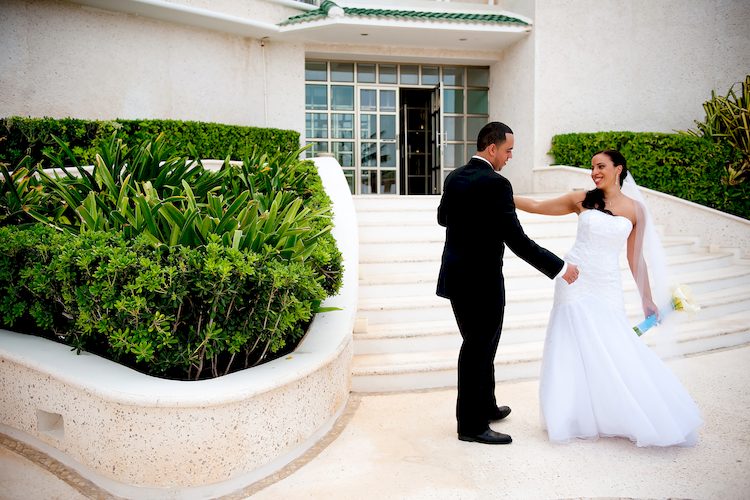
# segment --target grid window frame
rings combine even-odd
[[[441,164],[442,178],[455,168],[465,163],[471,151],[475,149],[476,137],[471,137],[470,122],[475,129],[480,120],[489,121],[491,74],[488,66],[456,65],[442,65],[433,63],[359,62],[347,60],[331,60],[307,59],[305,76],[310,62],[319,72],[325,64],[326,81],[305,79],[305,85],[326,85],[327,109],[305,109],[305,113],[327,114],[327,137],[306,137],[309,129],[305,128],[305,140],[307,144],[314,143],[314,147],[307,150],[306,156],[311,157],[320,152],[328,152],[339,155],[337,143],[351,143],[351,150],[343,154],[352,155],[352,161],[340,162],[353,194],[363,194],[362,177],[369,175],[368,181],[375,181],[376,192],[380,193],[384,182],[391,186],[395,185],[395,194],[400,191],[400,142],[401,130],[399,88],[417,88],[434,89],[442,82],[443,90],[456,90],[461,92],[461,112],[445,113],[445,103],[441,103],[444,121],[449,118],[460,124],[461,130],[449,140],[443,135],[444,157],[446,148],[460,152],[451,165]],[[354,110],[333,109],[333,86],[343,86],[354,87]],[[354,114],[354,138],[335,137],[334,114]],[[486,92],[487,113],[469,113],[469,90],[475,97],[477,90]],[[376,115],[376,134],[374,138],[361,138],[361,117],[364,113]],[[381,115],[395,115],[395,138],[381,139]],[[360,110],[360,93],[362,89],[375,90],[376,104],[375,110]],[[373,143],[376,154],[375,166],[362,165],[362,143]],[[395,145],[395,167],[381,165],[382,144]],[[333,65],[343,67],[352,64],[352,81],[333,80]],[[395,110],[382,111],[381,96],[383,90],[395,92]],[[417,84],[401,84],[403,66],[412,70],[417,67]],[[374,82],[359,82],[359,63],[369,69],[375,68]],[[438,69],[438,85],[434,84],[434,68]],[[487,81],[487,86],[469,84],[471,79],[473,83]],[[382,172],[389,172],[387,181],[381,180]],[[455,85],[446,85],[445,80],[454,81]],[[452,80],[451,74],[459,74],[458,78]],[[395,170],[395,184],[391,177]],[[343,165],[352,162],[352,167]]]

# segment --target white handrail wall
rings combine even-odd
[[[656,223],[664,228],[665,234],[699,236],[701,241],[701,245],[711,250],[721,249],[735,251],[741,258],[750,258],[750,221],[745,219],[647,188],[641,188]],[[566,166],[535,167],[533,180],[534,192],[540,193],[563,192],[574,190],[589,190],[595,188],[588,169]]]

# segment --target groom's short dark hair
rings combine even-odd
[[[492,144],[502,144],[506,139],[506,134],[513,134],[513,131],[506,124],[499,122],[490,122],[483,127],[480,131],[477,138],[477,151],[483,151]]]

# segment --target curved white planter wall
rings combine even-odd
[[[69,347],[40,338],[0,330],[0,430],[49,454],[115,495],[143,498],[201,498],[230,493],[270,474],[303,453],[328,431],[345,407],[350,389],[353,325],[357,299],[358,238],[354,207],[342,170],[333,158],[315,159],[326,190],[334,203],[335,221],[334,235],[344,256],[345,273],[341,293],[322,304],[342,310],[316,315],[304,340],[292,354],[257,367],[210,380],[187,382],[153,378],[91,354],[75,355]]]

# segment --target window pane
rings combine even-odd
[[[354,63],[343,63],[331,62],[331,81],[342,82],[354,82]]]
[[[449,113],[463,113],[463,90],[457,89],[444,89],[444,112]]]
[[[355,195],[355,171],[353,170],[343,170],[346,179],[349,186],[350,192]]]
[[[353,153],[354,155],[354,142],[332,142],[332,151],[335,157],[339,163],[342,167],[354,167]]]
[[[380,194],[396,194],[396,170],[390,171],[381,171],[381,179]]]
[[[396,143],[382,143],[380,147],[380,167],[396,167]]]
[[[363,170],[361,173],[361,194],[372,194],[377,193],[377,170]]]
[[[375,64],[367,64],[357,63],[357,81],[360,83],[375,83]]]
[[[443,84],[451,86],[463,86],[464,77],[463,79],[464,67],[443,67]]]
[[[469,86],[488,87],[489,81],[489,68],[467,68],[467,82]]]
[[[380,90],[380,111],[396,111],[396,92],[393,90]]]
[[[360,117],[360,124],[361,128],[360,133],[360,139],[377,139],[377,115],[371,114],[362,114]]]
[[[332,138],[339,139],[354,139],[354,114],[346,114],[332,113]]]
[[[488,90],[467,90],[467,112],[473,114],[488,114]]]
[[[423,66],[422,69],[422,85],[437,85],[439,82],[439,67],[433,66]]]
[[[446,140],[451,141],[461,141],[465,140],[463,126],[464,122],[464,118],[460,117],[446,116],[444,119],[445,130],[446,136]]]
[[[312,144],[312,147],[306,151],[306,157],[311,158],[309,157],[314,157],[319,155],[319,153],[324,153],[328,152],[328,142],[309,142],[309,141],[305,144]]]
[[[364,142],[360,144],[361,148],[360,150],[361,156],[361,167],[377,167],[377,143],[373,142]]]
[[[360,89],[360,110],[367,111],[377,111],[377,97],[376,90],[366,89]]]
[[[321,85],[307,84],[305,87],[305,95],[306,109],[311,110],[327,109],[327,89],[326,85]]]
[[[488,123],[488,117],[468,117],[467,120],[467,140],[470,141],[476,142],[479,132],[484,125]]]
[[[397,83],[397,67],[394,65],[384,65],[380,64],[379,67],[379,83],[389,83],[393,84]]]
[[[332,110],[354,110],[354,87],[350,86],[331,86],[332,102]]]
[[[400,84],[419,84],[419,66],[415,65],[401,65],[401,73]]]
[[[444,151],[444,168],[453,168],[461,166],[465,163],[465,148],[463,144],[446,144]]]
[[[327,63],[323,62],[307,61],[305,65],[305,79],[311,81],[326,81],[327,77]]]
[[[306,139],[321,138],[328,138],[328,115],[325,113],[306,113]]]
[[[380,115],[380,139],[387,140],[395,140],[396,136],[396,115]]]

